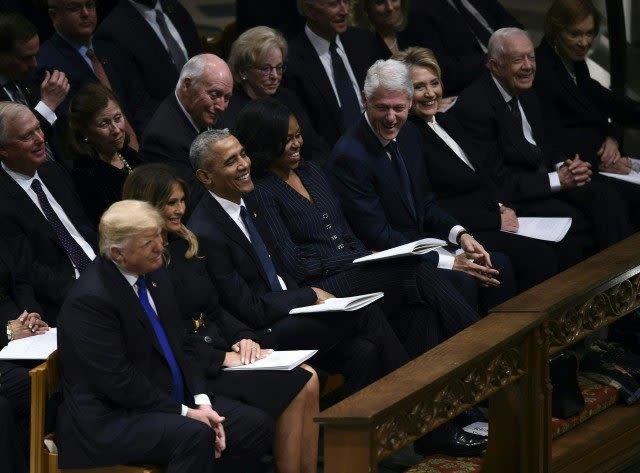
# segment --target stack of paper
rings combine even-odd
[[[426,238],[392,248],[359,258],[355,259],[352,263],[362,263],[386,259],[412,255],[420,255],[425,254],[438,248],[446,245],[446,242],[442,240],[433,238]]]
[[[250,364],[224,368],[224,370],[231,371],[256,370],[269,370],[288,371],[298,366],[318,352],[315,350],[291,350],[289,351],[275,351],[265,357]]]
[[[547,241],[559,242],[563,239],[570,228],[572,224],[572,219],[568,217],[518,217],[518,230],[515,234],[531,238]]]
[[[605,176],[636,184],[640,184],[640,160],[632,158],[631,160],[632,166],[631,171],[627,174],[621,174],[604,172],[600,171],[599,173]]]
[[[349,311],[353,311],[358,310],[385,296],[383,292],[377,292],[375,293],[367,294],[341,298],[332,298],[326,299],[323,303],[291,309],[289,313],[293,315],[300,314],[322,312]]]
[[[51,328],[45,333],[11,341],[0,352],[0,359],[5,360],[25,360],[29,359],[38,360],[44,360],[57,349],[57,341],[56,328]]]

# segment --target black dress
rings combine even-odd
[[[203,258],[197,257],[186,259],[187,242],[181,238],[170,238],[169,250],[170,258],[167,268],[175,288],[177,298],[182,309],[182,315],[186,334],[189,357],[199,364],[206,375],[208,390],[216,395],[222,395],[264,410],[276,419],[308,381],[311,376],[310,372],[299,367],[289,371],[257,371],[245,372],[223,371],[222,366],[225,355],[233,343],[245,338],[253,339],[259,342],[255,333],[248,327],[220,306],[217,289],[207,273]],[[193,319],[197,319],[202,314],[206,326],[195,329]]]

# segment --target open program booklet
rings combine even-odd
[[[317,350],[291,350],[287,351],[274,351],[265,357],[251,364],[222,368],[227,371],[264,370],[269,370],[288,371],[298,366],[317,353]]]
[[[0,360],[44,360],[57,349],[57,339],[56,328],[51,327],[46,333],[42,334],[10,341],[0,352]]]
[[[339,298],[332,298],[326,299],[323,303],[291,309],[289,313],[292,315],[323,312],[348,311],[354,311],[362,308],[383,297],[385,293],[381,292],[375,292],[375,293]]]
[[[441,247],[446,246],[446,242],[442,240],[433,238],[426,238],[395,247],[355,259],[352,263],[364,263],[374,261],[412,255],[422,255]]]

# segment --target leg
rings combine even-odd
[[[6,418],[7,425],[3,427],[0,443],[0,450],[15,457],[15,471],[26,471],[26,461],[28,456],[30,409],[30,383],[28,370],[22,367],[12,363],[0,361],[0,399],[3,405],[1,410],[2,424]],[[7,448],[13,451],[8,452]],[[1,446],[6,444],[6,448]]]
[[[6,398],[0,396],[0,455],[2,455],[3,460],[7,473],[27,473],[27,468],[25,455],[26,447],[20,443],[14,419],[15,414],[11,404]]]

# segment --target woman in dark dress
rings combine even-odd
[[[173,168],[160,164],[151,164],[138,167],[126,180],[122,198],[148,201],[158,208],[165,219],[169,242],[166,264],[180,302],[190,355],[200,365],[208,380],[208,387],[211,392],[229,397],[266,411],[277,419],[274,449],[278,472],[316,472],[318,429],[312,418],[318,413],[319,387],[317,375],[311,367],[304,365],[291,371],[266,371],[234,372],[222,371],[222,368],[250,363],[268,354],[269,350],[260,347],[257,334],[221,307],[217,290],[208,275],[204,262],[204,257],[198,254],[198,239],[181,223],[186,207],[186,185]]]
[[[69,127],[68,147],[74,156],[72,175],[78,193],[89,217],[97,224],[103,212],[110,205],[120,199],[123,183],[127,176],[140,162],[137,152],[128,146],[128,137],[125,130],[125,118],[120,105],[113,92],[98,83],[92,83],[87,85],[78,91],[71,101],[68,122]]]
[[[392,55],[409,46],[403,31],[406,26],[409,6],[409,0],[357,0],[353,2],[353,23],[355,26],[375,32],[378,42],[377,46],[381,57],[388,58]]]

